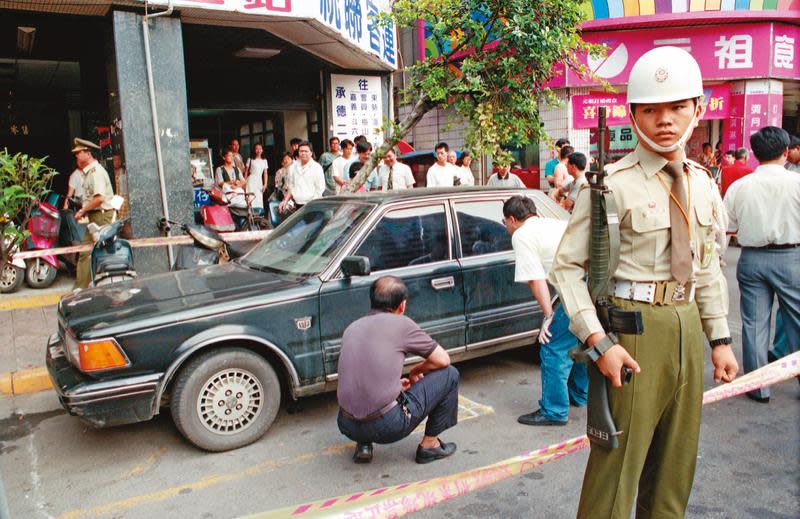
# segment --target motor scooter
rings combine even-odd
[[[29,235],[25,243],[25,250],[43,250],[58,247],[58,241],[61,219],[58,209],[54,206],[46,202],[37,202],[33,208],[27,226]],[[47,255],[26,260],[25,282],[32,288],[40,289],[48,287],[55,281],[59,268],[64,269],[68,268],[66,263],[62,264],[56,255]]]
[[[12,250],[12,255],[7,262],[0,276],[0,293],[12,293],[18,290],[22,284],[25,276],[26,264],[24,260],[14,258]],[[5,246],[8,246],[10,238],[5,237]]]
[[[92,286],[104,286],[110,284],[133,279],[137,277],[133,260],[132,247],[128,241],[120,237],[120,233],[127,220],[123,219],[101,227],[94,223],[90,223],[87,228],[93,238],[94,242],[91,252],[91,268]]]
[[[231,232],[236,230],[229,207],[229,202],[225,195],[216,187],[202,190],[208,197],[210,204],[201,206],[201,212],[203,224],[213,230],[219,232]]]
[[[166,235],[170,232],[172,225],[178,227],[193,239],[193,244],[178,246],[174,264],[171,269],[175,271],[227,262],[231,258],[226,244],[216,231],[205,225],[193,224],[185,224],[161,217],[158,224],[159,229]]]

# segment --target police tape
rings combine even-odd
[[[82,244],[79,245],[46,249],[32,250],[20,252],[13,255],[14,259],[28,259],[46,256],[78,253],[91,250],[92,244]],[[187,235],[176,235],[178,236],[156,237],[133,239],[128,241],[133,248],[154,247],[173,245],[189,244],[193,243],[193,239]],[[268,230],[261,231],[246,231],[238,232],[220,233],[221,238],[228,243],[244,241],[257,241],[263,239],[272,231]]]
[[[392,519],[426,509],[517,475],[521,475],[539,466],[581,450],[589,446],[589,439],[584,435],[523,454],[489,465],[442,477],[365,491],[288,507],[249,516],[242,519],[272,519],[292,517],[300,517],[304,519],[335,518],[360,519]],[[704,392],[703,405],[712,403],[800,376],[800,351],[790,355],[730,382]]]

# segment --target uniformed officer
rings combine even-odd
[[[100,226],[112,223],[116,214],[111,202],[114,195],[108,173],[103,167],[93,156],[91,150],[100,150],[99,146],[87,140],[75,137],[72,152],[75,156],[78,167],[83,172],[83,188],[81,209],[75,213],[76,220],[80,220],[85,216],[92,222]],[[91,256],[90,251],[80,253],[78,262],[75,288],[87,288],[91,282],[90,261]],[[82,244],[92,244],[92,237],[88,232]]]
[[[689,53],[674,47],[659,47],[644,54],[631,69],[627,93],[631,122],[640,142],[634,152],[606,168],[607,181],[618,207],[620,242],[618,267],[609,284],[610,302],[623,310],[642,312],[643,335],[619,333],[616,345],[602,329],[584,279],[590,255],[590,197],[588,188],[580,192],[570,223],[561,242],[550,278],[558,290],[576,336],[601,354],[596,366],[611,382],[608,397],[613,420],[621,434],[618,448],[610,449],[592,444],[583,484],[577,517],[629,519],[638,484],[637,518],[683,518],[695,472],[703,387],[703,332],[710,342],[715,381],[732,381],[739,367],[730,347],[731,340],[727,323],[728,297],[726,281],[721,270],[714,222],[718,197],[708,171],[685,157],[684,148],[702,113],[703,86],[699,66]],[[638,373],[630,384],[622,386],[619,373],[624,364]]]

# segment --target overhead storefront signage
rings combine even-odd
[[[707,120],[722,119],[729,117],[730,111],[730,84],[721,84],[719,85],[709,86],[704,88],[705,108],[702,118]]]
[[[330,105],[332,109],[333,135],[342,139],[352,139],[359,135],[365,135],[374,146],[383,142],[383,109],[381,85],[381,78],[377,76],[331,74]]]
[[[373,21],[380,12],[389,11],[389,0],[174,0],[174,6],[181,7],[201,8],[212,10],[237,12],[252,15],[262,15],[314,20],[335,31],[345,41],[376,57],[394,69],[397,65],[396,31],[394,27],[380,27]],[[157,0],[152,3],[166,5],[168,0]]]

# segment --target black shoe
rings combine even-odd
[[[449,456],[456,452],[457,448],[456,443],[448,443],[440,441],[440,446],[433,448],[425,448],[418,446],[415,458],[416,463],[421,464],[426,464]]]
[[[765,397],[761,397],[754,393],[751,393],[747,392],[749,393],[745,393],[747,397],[757,402],[761,403],[766,404],[770,402],[770,398],[769,396]]]
[[[356,463],[371,463],[373,456],[373,447],[371,443],[358,443],[356,446],[355,451],[353,455],[353,461]]]
[[[533,413],[523,415],[518,418],[518,422],[525,425],[540,426],[566,426],[567,421],[550,420],[541,415],[541,408]]]

